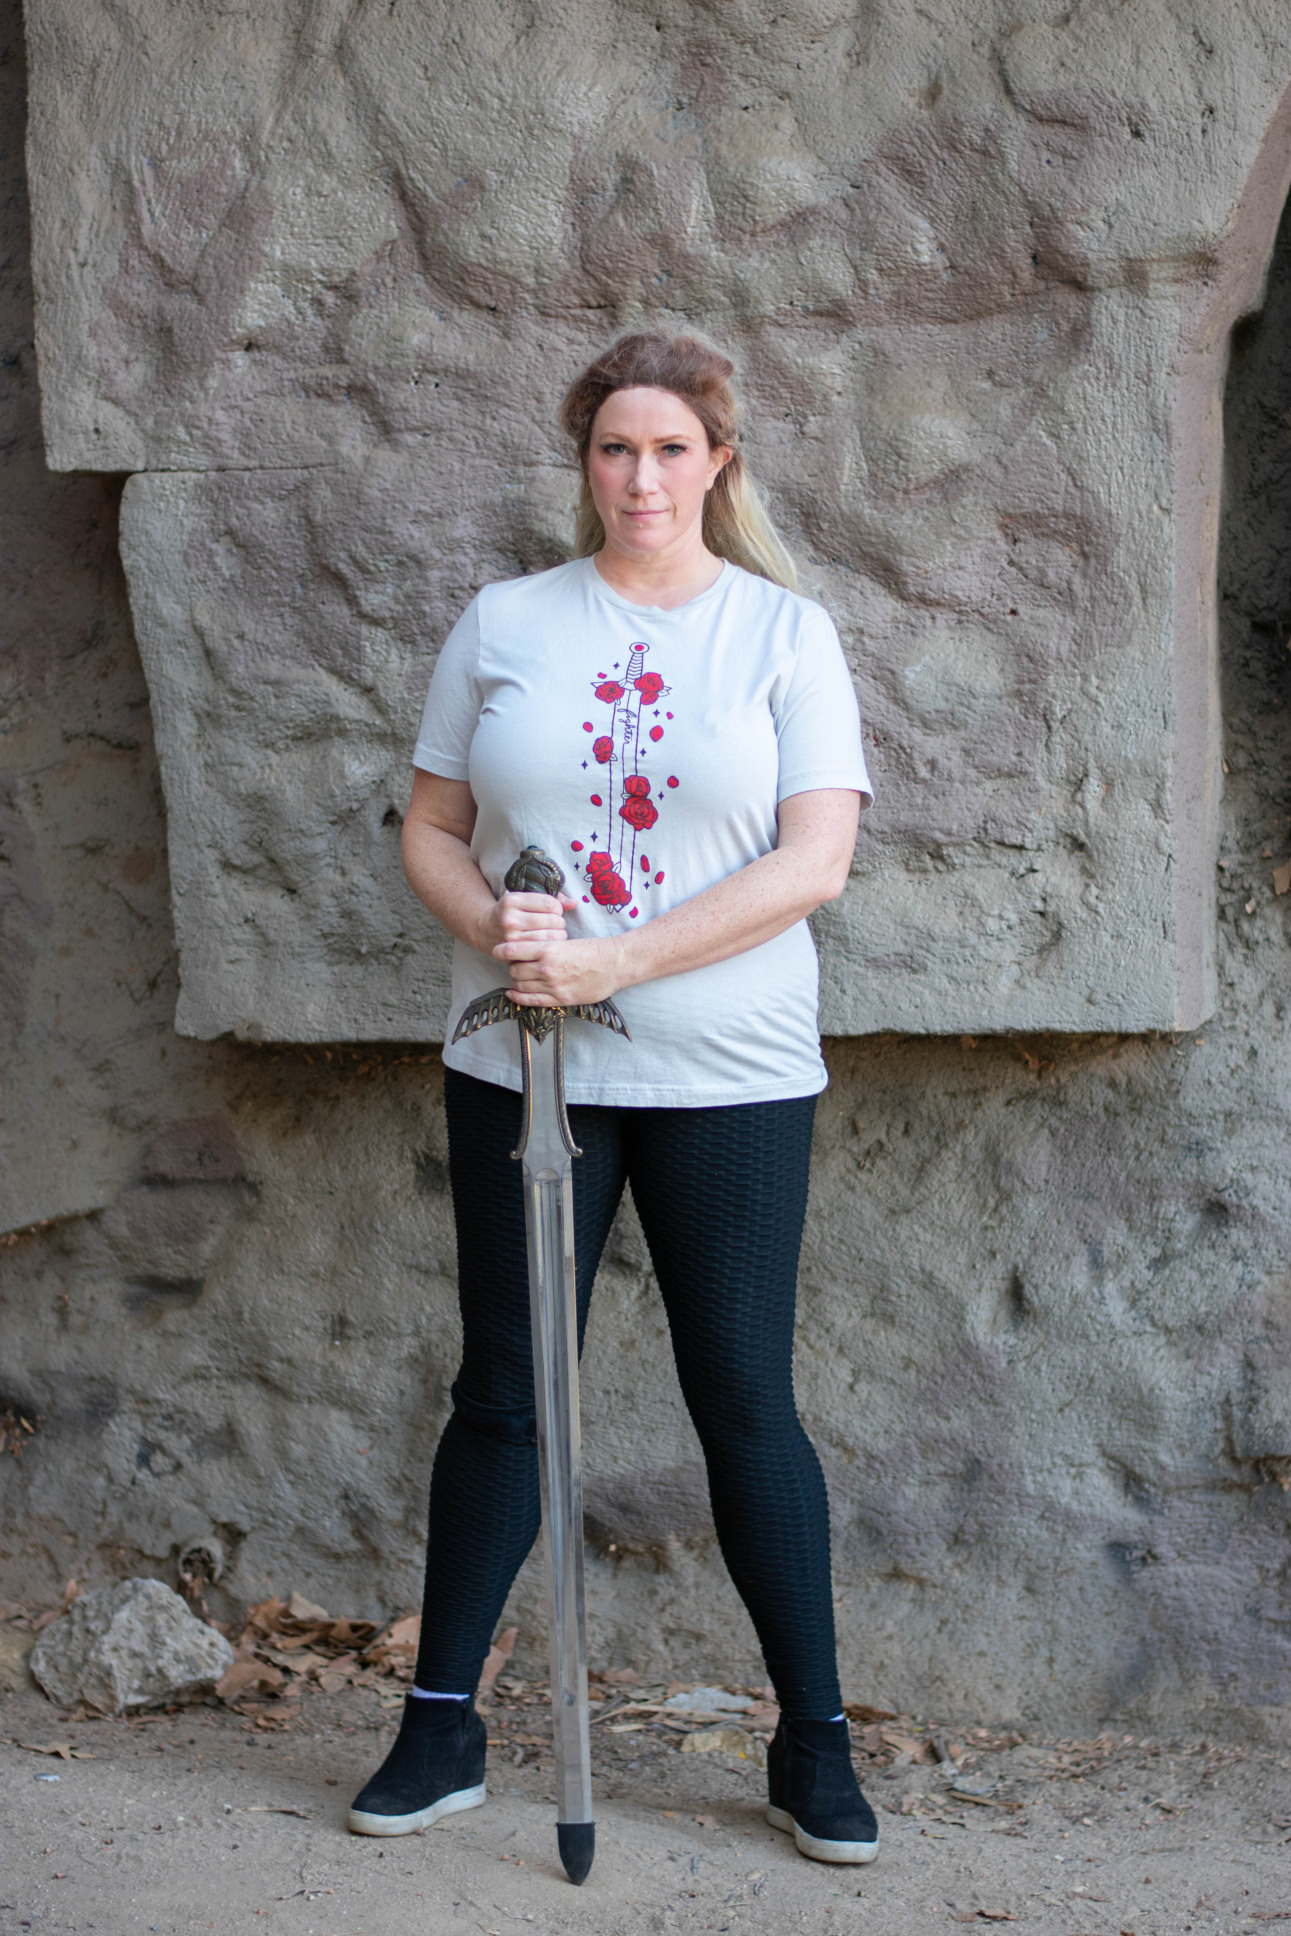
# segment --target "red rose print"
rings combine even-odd
[[[621,877],[611,869],[598,870],[592,880],[592,896],[598,904],[616,910],[626,905],[631,896]]]
[[[659,817],[656,807],[647,797],[634,794],[627,799],[619,811],[621,817],[638,832],[643,832],[654,826]]]
[[[663,872],[654,873],[651,857],[640,851],[647,834],[660,820],[660,804],[666,796],[663,777],[639,770],[651,744],[658,746],[666,733],[660,701],[670,690],[662,673],[644,670],[651,648],[646,641],[635,641],[628,647],[626,663],[610,672],[600,671],[590,683],[596,700],[612,709],[607,731],[586,720],[583,728],[592,737],[592,758],[601,771],[590,783],[599,789],[588,795],[598,820],[603,812],[608,820],[603,836],[591,833],[590,844],[604,836],[607,848],[585,852],[583,840],[569,842],[590,899],[600,907],[637,918],[641,911],[633,900],[632,883],[635,879],[642,895],[664,880]],[[676,789],[680,780],[668,775],[667,788]],[[582,762],[587,785],[589,761]]]

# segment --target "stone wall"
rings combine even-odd
[[[130,472],[122,544],[166,787],[184,1033],[281,1040],[439,1039],[444,1009],[442,958],[393,861],[415,707],[435,648],[476,585],[562,556],[574,477],[551,421],[562,384],[618,325],[655,317],[696,321],[736,347],[753,404],[751,452],[812,589],[838,617],[872,729],[882,812],[865,825],[852,889],[822,922],[825,1026],[836,1032],[1192,1027],[1212,1011],[1218,721],[1212,595],[1223,355],[1231,322],[1254,300],[1291,168],[1291,26],[1278,0],[1244,0],[1212,36],[1191,4],[1022,10],[1001,0],[856,8],[852,0],[668,0],[657,7],[404,0],[383,10],[310,0],[230,15],[142,1],[29,0],[37,322],[47,447],[54,466]]]
[[[1291,1060],[1286,909],[1272,872],[1288,854],[1291,659],[1291,237],[1284,233],[1261,314],[1237,330],[1226,410],[1227,507],[1218,541],[1226,780],[1217,874],[1217,1015],[1191,1035],[979,1035],[834,1038],[821,1102],[799,1326],[799,1396],[832,1487],[843,1682],[850,1696],[939,1713],[1078,1727],[1121,1715],[1144,1726],[1283,1727],[1291,1695]],[[428,1462],[455,1368],[452,1226],[445,1197],[439,1061],[432,1046],[284,1044],[180,1036],[165,815],[148,695],[118,560],[120,479],[45,468],[39,425],[20,149],[4,155],[2,556],[4,714],[0,741],[0,1106],[7,1238],[0,1244],[0,1596],[53,1595],[69,1573],[92,1583],[142,1569],[173,1580],[179,1553],[194,1540],[226,1553],[225,1604],[294,1585],[325,1604],[364,1615],[416,1604]],[[750,1631],[713,1546],[698,1451],[681,1406],[640,1234],[630,1211],[620,1221],[593,1305],[584,1389],[593,1653],[597,1662],[761,1678]],[[159,465],[129,484],[138,511],[128,544],[201,513],[198,555],[227,587],[208,626],[198,599],[178,608],[165,638],[203,640],[229,666],[254,543],[286,557],[268,672],[282,704],[347,681],[345,719],[371,696],[369,748],[395,747],[397,685],[363,688],[348,615],[381,595],[427,596],[426,551],[400,554],[399,574],[380,561],[403,541],[389,508],[410,495],[399,437],[345,454],[352,551],[337,550],[333,446],[258,478],[248,497],[236,454],[128,444],[156,373],[127,367],[134,417],[113,415],[111,463]],[[935,776],[917,709],[889,668],[867,695],[884,786],[862,878],[904,866]],[[171,334],[142,339],[169,372],[147,435],[180,437],[176,368],[201,391],[225,261],[154,279],[174,296]],[[1272,17],[1235,7],[1228,47],[1187,56],[1220,64],[1225,82],[1198,96],[1254,165],[1283,77],[1253,55],[1243,25]],[[1173,127],[1199,70],[1171,64],[1207,27],[1181,7],[1140,9],[1139,96]],[[639,256],[641,285],[680,272],[635,238],[667,172],[624,168],[588,274]],[[892,73],[893,121],[946,108],[958,79],[867,12],[870,58]],[[563,473],[516,498],[516,550],[472,553],[471,570],[544,563],[558,542]],[[732,208],[804,189],[788,132],[759,124],[763,163],[778,139],[786,152],[738,184],[738,122],[724,162]],[[1197,159],[1193,195],[1171,175],[1173,250],[1200,218],[1219,226],[1217,174]],[[0,30],[0,139],[13,144],[24,84],[11,7]],[[865,587],[874,555],[858,523],[838,528],[833,583]],[[361,794],[346,835],[364,856],[391,836],[379,787]],[[304,574],[318,650],[294,685],[293,573]],[[1116,438],[1083,464],[1159,478],[1158,452]],[[302,29],[296,69],[276,83],[289,116],[324,58]],[[371,870],[386,899],[354,919],[379,925],[394,914],[417,952],[392,865]],[[508,1615],[541,1658],[540,1597],[531,1567]],[[94,462],[61,419],[56,361],[48,422],[54,461]],[[763,415],[764,472],[792,480],[792,441]],[[1067,305],[1083,300],[1061,277],[1031,292],[1060,338]],[[913,642],[942,609],[887,586]],[[441,219],[448,237],[488,232],[482,203]],[[614,319],[598,313],[551,344],[570,356]],[[218,77],[221,102],[264,76],[245,60]],[[503,316],[513,283],[479,284],[480,317]],[[159,639],[148,650],[158,716],[170,702]],[[364,650],[407,629],[380,606]],[[1042,21],[1018,28],[1019,45],[1062,47]],[[779,506],[805,534],[806,499],[783,486]],[[716,36],[738,5],[688,12]],[[83,340],[122,327],[90,303]],[[696,54],[695,73],[718,88],[722,63]],[[1094,36],[1101,12],[1077,9],[1075,27]],[[475,531],[478,505],[463,491],[462,530]]]

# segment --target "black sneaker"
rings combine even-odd
[[[421,1698],[407,1695],[399,1733],[383,1765],[356,1797],[347,1817],[351,1833],[398,1837],[430,1826],[441,1817],[480,1805],[486,1798],[484,1779],[487,1729],[471,1703]]]
[[[860,1791],[851,1759],[847,1720],[831,1721],[790,1720],[782,1714],[769,1750],[768,1763],[769,1804],[765,1815],[771,1826],[791,1833],[801,1854],[820,1861],[845,1864],[863,1864],[872,1861],[878,1853],[878,1830],[874,1813]]]

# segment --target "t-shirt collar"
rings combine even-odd
[[[728,560],[723,560],[721,570],[711,586],[679,606],[667,608],[634,603],[621,596],[608,585],[596,567],[591,556],[579,560],[594,591],[607,602],[628,613],[649,617],[652,621],[671,620],[691,614],[706,603],[723,594],[732,580],[734,569]]]

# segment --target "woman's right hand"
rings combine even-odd
[[[491,954],[500,944],[533,942],[539,948],[566,936],[565,912],[576,907],[576,902],[566,897],[559,898],[539,893],[505,891],[481,924],[481,933],[475,944],[480,953]]]

